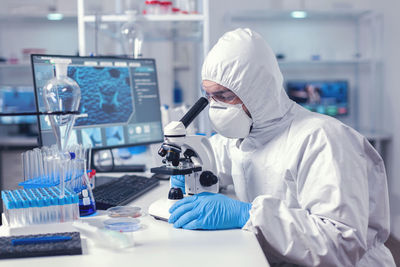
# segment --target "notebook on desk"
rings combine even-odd
[[[80,233],[78,232],[66,232],[64,233],[59,233],[32,235],[16,236],[0,237],[0,259],[35,257],[47,256],[68,255],[81,255],[82,251]],[[62,236],[64,240],[60,239]]]

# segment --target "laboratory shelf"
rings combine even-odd
[[[380,61],[369,59],[349,59],[345,60],[346,59],[342,60],[278,60],[279,65],[302,65],[306,64],[317,65],[322,65],[327,64],[325,65],[336,64],[367,64],[376,63]]]
[[[199,13],[191,14],[167,14],[153,15],[147,14],[145,15],[141,14],[137,16],[137,20],[145,23],[172,22],[177,23],[198,22],[201,26],[203,49],[203,58],[209,52],[210,35],[209,0],[202,0],[200,6]],[[77,12],[78,32],[79,52],[80,56],[87,55],[86,42],[86,26],[98,23],[110,23],[127,22],[130,16],[126,14],[99,14],[97,15],[85,13],[85,0],[77,0]],[[197,42],[198,42],[198,38],[188,38]],[[161,39],[166,40],[163,36]],[[151,38],[147,38],[148,42]]]
[[[143,15],[139,16],[139,20],[159,22],[174,22],[197,21],[204,21],[204,16],[199,14],[184,14],[180,15]],[[95,22],[97,17],[101,22],[124,22],[128,21],[128,15],[124,15],[120,14],[122,15],[103,15],[99,16],[91,15],[87,15],[83,17],[84,22]]]
[[[173,68],[176,69],[185,70],[186,68],[186,70],[190,68],[190,65],[188,63],[184,62],[174,62],[173,64]]]
[[[331,19],[338,20],[356,20],[365,15],[372,12],[368,10],[347,9],[327,10],[310,10],[304,9],[294,10],[276,9],[264,10],[248,10],[232,12],[230,15],[230,19],[234,21],[246,21],[253,20],[251,21],[264,20],[284,20],[288,19],[295,20],[299,20],[298,18],[293,18],[291,15],[292,12],[301,10],[307,13],[307,17],[300,19],[301,20],[327,20]]]
[[[14,68],[12,69],[17,68],[29,68],[32,66],[28,63],[20,63],[16,64],[4,63],[0,63],[0,68]]]
[[[367,138],[367,139],[372,140],[380,140],[385,141],[390,140],[392,136],[389,134],[385,132],[376,131],[366,130],[360,130],[359,132]]]
[[[359,130],[360,133],[366,138],[370,141],[371,141],[373,145],[377,151],[380,155],[383,155],[384,151],[383,147],[384,143],[390,141],[392,137],[392,135],[385,132],[382,132],[378,130]]]
[[[9,22],[7,23],[14,22],[39,22],[48,23],[67,22],[72,22],[76,23],[77,21],[77,15],[63,14],[63,18],[60,20],[48,20],[47,15],[47,13],[43,14],[33,15],[28,14],[12,15],[1,14],[0,17],[0,22]]]

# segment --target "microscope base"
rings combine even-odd
[[[170,216],[169,210],[172,205],[179,200],[171,200],[163,198],[156,201],[151,204],[148,211],[150,215],[157,219],[162,220],[167,222]]]

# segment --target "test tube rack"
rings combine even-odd
[[[36,188],[12,190],[1,191],[1,195],[3,202],[3,207],[4,213],[7,223],[10,227],[17,227],[36,224],[53,223],[59,223],[77,220],[79,217],[79,197],[73,191],[66,189],[62,198],[60,195],[60,189],[57,187],[47,187],[45,188]]]
[[[56,146],[47,147],[37,148],[22,153],[22,158],[24,177],[24,181],[18,184],[26,188],[36,188],[56,186],[60,186],[61,189],[66,188],[75,192],[79,192],[87,187],[87,181],[85,181],[85,172],[87,169],[87,162],[86,158],[89,148],[86,148],[81,145],[76,145],[68,148],[66,152],[60,152]]]

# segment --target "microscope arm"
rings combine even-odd
[[[189,135],[185,137],[183,147],[187,149],[190,149],[195,152],[196,156],[191,158],[191,159],[195,166],[201,166],[203,171],[210,171],[216,174],[216,165],[214,153],[210,143],[207,137],[198,135]]]

